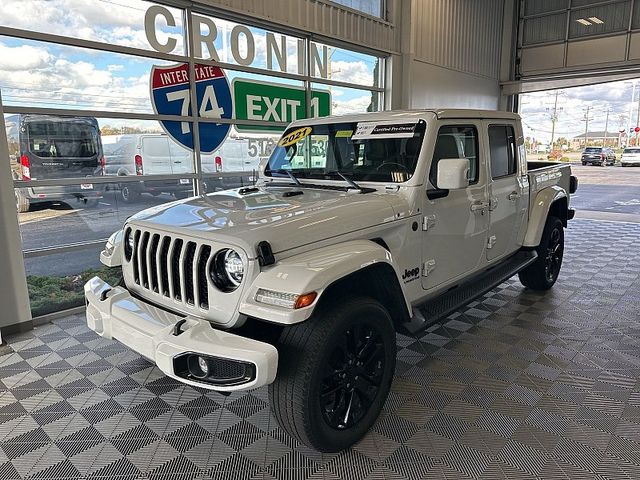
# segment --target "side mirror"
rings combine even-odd
[[[468,159],[462,158],[456,159],[442,159],[438,162],[437,173],[437,185],[438,189],[449,190],[463,189],[469,186],[468,174],[469,168],[469,163]]]

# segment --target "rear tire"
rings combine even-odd
[[[321,452],[336,452],[348,448],[365,435],[377,418],[387,397],[395,370],[396,352],[395,330],[390,315],[380,303],[371,298],[359,297],[334,302],[327,308],[315,312],[308,321],[285,328],[277,345],[280,355],[278,372],[275,382],[268,387],[271,409],[279,424],[286,432],[303,443]]]
[[[29,211],[30,207],[30,200],[26,197],[18,190],[14,190],[15,199],[16,203],[16,208],[18,213],[25,213]]]
[[[564,230],[562,222],[559,218],[553,216],[549,216],[545,225],[540,244],[536,249],[538,256],[535,262],[523,270],[518,274],[520,281],[524,286],[532,289],[541,291],[548,290],[553,287],[558,277],[562,264],[564,245]]]
[[[190,195],[190,193],[185,191],[177,191],[175,192],[174,193],[174,197],[177,199],[185,199],[189,197]]]
[[[135,190],[130,186],[126,184],[122,184],[120,188],[120,195],[122,200],[126,203],[134,203],[139,201],[141,194],[139,191]]]

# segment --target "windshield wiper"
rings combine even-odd
[[[299,187],[303,187],[304,186],[299,180],[290,170],[286,169],[279,169],[271,171],[271,175],[276,174],[281,176],[281,175],[285,174],[293,181],[295,185]]]
[[[296,176],[289,170],[283,170],[298,187],[302,187],[302,184]]]
[[[333,171],[327,172],[330,175],[334,174],[340,176],[344,181],[348,183],[351,188],[357,190],[361,193],[368,193],[376,190],[359,186],[354,180],[348,177],[338,170]]]

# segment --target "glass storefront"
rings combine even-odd
[[[210,15],[193,8],[182,9],[144,0],[81,2],[72,8],[63,0],[8,0],[0,3],[0,92],[3,101],[14,187],[33,314],[37,316],[83,304],[82,284],[100,268],[99,253],[108,237],[137,211],[190,196],[254,184],[260,162],[269,157],[286,125],[294,119],[379,110],[383,104],[385,59],[299,34],[285,33]],[[119,271],[102,272],[117,282]]]

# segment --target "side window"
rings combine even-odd
[[[469,180],[470,184],[477,183],[479,178],[478,138],[477,129],[473,126],[460,126],[448,125],[440,128],[436,142],[429,177],[431,184],[437,187],[437,167],[440,160],[450,158],[467,158],[469,161]]]
[[[488,132],[489,138],[491,174],[493,179],[507,176],[515,174],[517,170],[516,147],[516,141],[513,127],[501,125],[499,126],[489,126]]]

